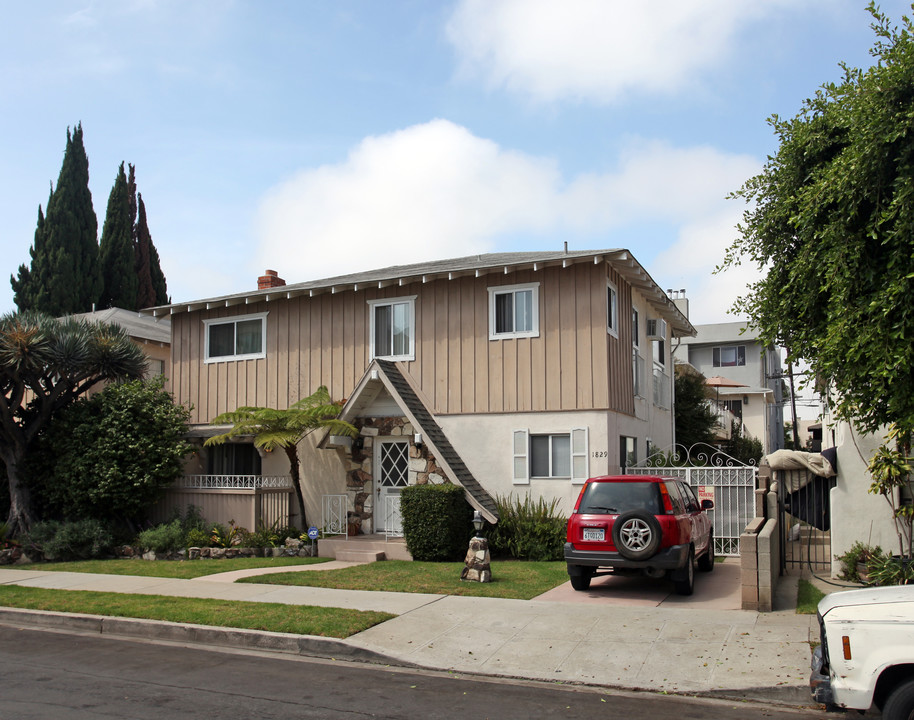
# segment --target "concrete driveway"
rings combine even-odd
[[[739,558],[728,558],[722,562],[718,562],[711,573],[695,572],[694,595],[686,597],[675,594],[672,581],[652,579],[643,576],[627,577],[610,575],[593,579],[589,590],[581,592],[573,590],[569,581],[533,599],[537,601],[585,603],[604,605],[663,607],[693,607],[708,610],[741,610],[741,587]],[[497,574],[497,566],[493,562],[493,572]]]

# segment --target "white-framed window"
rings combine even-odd
[[[618,293],[617,289],[613,283],[607,281],[607,330],[609,334],[618,337],[619,329],[619,320]]]
[[[204,320],[205,332],[205,350],[204,361],[208,363],[265,358],[267,312],[228,318],[217,318]]]
[[[640,315],[638,310],[633,308],[632,313],[632,343],[634,348],[640,348]]]
[[[536,433],[526,429],[513,431],[513,484],[529,484],[530,479],[569,479],[575,483],[582,483],[588,478],[588,428],[573,428],[569,431],[562,433]]]
[[[370,318],[369,322],[370,344],[370,360],[376,357],[394,360],[415,360],[415,296],[368,301]]]
[[[712,351],[713,367],[726,367],[745,366],[746,362],[746,349],[744,345],[732,345],[730,346],[713,347]]]
[[[490,339],[497,339],[539,336],[539,304],[538,300],[539,282],[519,285],[488,287],[489,299]]]

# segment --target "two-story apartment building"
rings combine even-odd
[[[178,401],[191,406],[195,437],[219,432],[209,424],[216,415],[243,406],[287,407],[325,384],[334,399],[344,400],[342,417],[360,428],[355,440],[324,436],[305,439],[301,447],[303,486],[309,522],[321,517],[323,496],[347,495],[349,508],[368,533],[390,529],[399,490],[408,484],[449,481],[464,486],[469,502],[491,520],[496,518],[495,497],[519,493],[558,499],[567,513],[588,476],[615,472],[673,441],[671,340],[694,334],[694,327],[626,249],[609,250],[490,254],[395,267],[288,285],[271,272],[262,278],[258,290],[149,309],[153,317],[170,317],[172,326],[171,387]],[[189,463],[189,472],[283,474],[285,458],[257,453],[249,444],[202,448]]]
[[[766,455],[783,447],[783,388],[781,359],[778,350],[761,342],[756,331],[743,322],[695,325],[696,335],[677,340],[674,350],[674,358],[678,361],[687,362],[702,373],[714,390],[716,403],[722,411],[721,417],[740,423],[745,433],[760,440]]]

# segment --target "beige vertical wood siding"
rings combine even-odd
[[[627,414],[634,413],[631,347],[631,289],[609,265],[581,263],[569,267],[471,277],[356,292],[349,291],[173,315],[172,385],[179,400],[193,405],[193,422],[206,423],[218,414],[246,405],[284,408],[311,393],[321,384],[327,385],[334,400],[348,398],[369,364],[369,300],[415,296],[416,356],[407,368],[437,413],[452,414],[604,409]],[[204,319],[228,317],[267,312],[267,358],[258,360],[204,363]],[[489,287],[539,282],[540,336],[489,341]],[[618,292],[620,330],[618,339],[607,332],[606,279],[614,283]]]

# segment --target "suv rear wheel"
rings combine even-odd
[[[693,594],[694,588],[694,550],[690,549],[686,565],[682,570],[683,575],[683,579],[674,581],[674,589],[677,594],[685,596],[689,596]]]
[[[585,591],[589,589],[593,575],[588,573],[581,575],[570,575],[570,581],[573,589],[577,591]]]
[[[653,556],[659,548],[661,540],[661,531],[659,523],[653,515],[645,510],[635,509],[623,513],[617,517],[612,526],[612,532],[613,542],[621,555],[630,560],[645,560]]]
[[[713,534],[709,538],[709,546],[707,552],[697,559],[698,569],[703,572],[710,572],[714,570],[715,560],[715,550]]]

